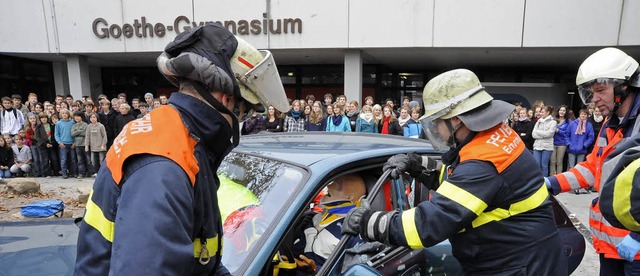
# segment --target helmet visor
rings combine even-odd
[[[243,75],[238,75],[237,77],[238,81],[247,87],[253,95],[242,95],[250,101],[251,99],[257,97],[262,105],[266,107],[270,105],[282,112],[285,112],[290,108],[286,96],[276,64],[270,51],[260,50],[260,53],[264,56],[263,60],[250,70]]]
[[[452,146],[449,142],[450,139],[444,135],[443,131],[446,131],[445,121],[442,119],[429,120],[425,118],[420,120],[420,123],[425,134],[427,138],[431,143],[434,149],[439,150],[444,150],[448,149]],[[446,135],[450,135],[447,130]],[[439,129],[442,128],[442,131]]]
[[[609,89],[621,84],[624,83],[624,80],[608,78],[598,78],[580,85],[578,87],[578,93],[584,105],[588,105],[593,99],[594,94],[600,97],[605,95],[605,94]]]

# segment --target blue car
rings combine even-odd
[[[313,206],[314,199],[334,178],[349,173],[357,173],[364,179],[368,192],[375,191],[376,184],[384,182],[382,167],[388,158],[396,154],[414,152],[440,159],[441,152],[434,150],[428,141],[388,135],[371,134],[310,132],[306,133],[275,133],[244,136],[239,146],[226,157],[219,170],[219,176],[222,183],[219,193],[225,236],[222,262],[233,275],[265,275],[286,274],[283,269],[291,258],[291,244],[297,235],[296,228],[308,210]],[[41,222],[0,222],[0,275],[36,275],[44,272],[48,275],[71,275],[75,255],[75,242],[78,232],[73,220],[60,219]],[[328,275],[462,275],[461,266],[452,255],[449,241],[445,241],[428,249],[414,250],[403,247],[380,246],[375,252],[354,252],[343,247],[337,247],[319,272]],[[552,197],[557,223],[564,246],[570,274],[578,266],[585,252],[585,240],[576,229],[560,205]],[[412,189],[410,196],[403,193],[405,208],[414,206],[426,198],[427,189],[406,176],[401,184]],[[382,191],[369,196],[373,208],[383,208],[385,197]],[[352,261],[359,258],[368,260],[364,263]],[[17,262],[29,265],[16,267]],[[393,206],[398,207],[398,199]]]

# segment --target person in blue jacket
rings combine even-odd
[[[361,111],[357,119],[356,120],[356,127],[355,131],[360,132],[377,133],[377,126],[372,111],[372,107],[368,105],[364,105],[366,106],[363,106]]]
[[[288,104],[271,52],[257,50],[219,24],[209,23],[183,32],[170,42],[157,60],[158,69],[170,82],[179,87],[179,91],[172,94],[168,105],[159,106],[142,118],[129,122],[115,139],[98,174],[86,206],[86,212],[78,234],[77,253],[74,275],[228,275],[229,273],[221,263],[223,227],[217,193],[220,181],[216,173],[223,159],[239,142],[241,121],[250,110],[263,111],[267,103],[279,110],[288,110]],[[256,69],[248,82],[251,67]]]
[[[579,118],[571,122],[568,127],[569,141],[567,152],[568,152],[568,168],[573,168],[576,164],[585,161],[585,156],[588,152],[588,148],[595,142],[593,125],[588,120],[588,113],[587,109],[581,109],[579,112]]]
[[[415,108],[411,110],[411,117],[403,127],[404,131],[404,136],[406,137],[415,138],[419,138],[421,133],[422,133],[422,127],[420,123],[418,122],[420,117],[421,111],[419,107],[415,107]]]
[[[553,175],[564,172],[564,156],[566,152],[567,145],[569,142],[569,134],[568,129],[571,119],[567,117],[567,106],[562,105],[559,106],[555,115],[555,119],[557,123],[557,127],[553,139],[554,145],[554,149],[550,159],[549,175]]]
[[[55,139],[59,146],[59,151],[61,170],[61,174],[63,178],[68,178],[69,174],[75,175],[77,172],[77,165],[76,156],[72,148],[74,140],[71,134],[71,128],[75,123],[70,117],[70,112],[66,109],[62,109],[60,112],[60,120],[55,125]]]
[[[344,105],[339,103],[335,103],[333,107],[333,111],[334,115],[330,116],[327,120],[326,131],[331,132],[351,132],[351,127],[349,118],[344,114]]]

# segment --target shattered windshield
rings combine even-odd
[[[291,195],[303,185],[302,181],[306,173],[303,169],[288,164],[273,160],[239,153],[231,153],[223,161],[218,171],[218,176],[220,180],[220,187],[218,191],[218,199],[223,222],[224,234],[223,253],[222,262],[229,271],[233,273],[243,264],[246,258],[252,250],[257,250],[257,245],[262,243],[259,239],[269,237],[264,233],[270,225],[278,223],[277,215],[282,209],[287,208],[286,204]]]

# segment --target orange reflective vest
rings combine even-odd
[[[593,186],[599,192],[603,174],[602,167],[608,155],[612,152],[628,138],[624,136],[624,129],[615,130],[611,128],[606,127],[608,122],[605,122],[603,128],[591,153],[587,155],[586,160],[578,164],[566,172],[552,176],[550,180],[554,183],[553,177],[557,181],[562,192]],[[590,208],[590,214],[589,223],[593,241],[593,246],[598,254],[604,254],[605,258],[622,259],[618,254],[616,247],[630,232],[626,230],[614,227],[603,217],[600,211],[599,198],[596,198]],[[635,130],[639,126],[640,120],[636,120],[634,127]],[[636,254],[635,260],[640,260],[640,254]]]

